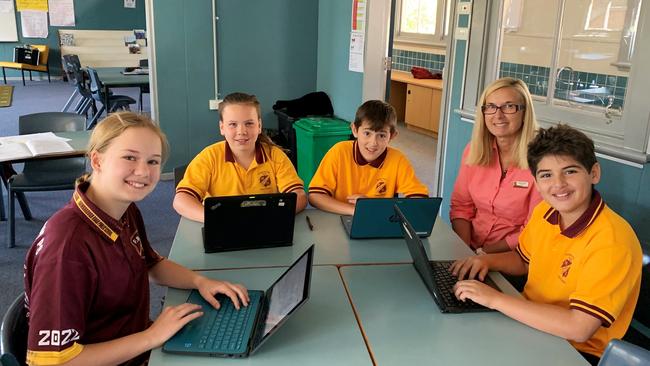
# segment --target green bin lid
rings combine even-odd
[[[321,117],[309,117],[307,118],[303,118],[295,122],[292,126],[296,129],[300,129],[311,134],[320,135],[333,135],[350,134],[350,122],[339,118]]]

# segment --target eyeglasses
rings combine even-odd
[[[494,114],[500,109],[502,113],[507,114],[512,114],[516,113],[521,110],[523,110],[527,107],[524,105],[507,103],[500,106],[493,104],[489,104],[481,106],[482,113],[489,115]]]

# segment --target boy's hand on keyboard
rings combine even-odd
[[[225,281],[219,281],[204,277],[198,282],[197,289],[204,299],[214,307],[214,308],[219,309],[220,305],[216,299],[215,295],[219,293],[223,294],[229,297],[236,309],[240,309],[240,304],[247,307],[250,301],[247,290],[243,285],[235,284]]]
[[[465,280],[459,281],[454,285],[454,293],[457,298],[462,301],[471,300],[479,304],[489,308],[494,308],[495,299],[502,295],[500,292],[489,286],[481,282],[474,280]]]
[[[450,268],[450,272],[460,280],[469,279],[473,279],[477,278],[483,281],[489,270],[487,263],[483,260],[481,256],[473,256],[462,259],[455,261]]]
[[[200,305],[185,303],[183,304],[164,308],[154,323],[147,329],[143,333],[149,341],[149,348],[155,348],[160,346],[170,338],[189,322],[203,315],[203,312],[200,311],[201,307]]]

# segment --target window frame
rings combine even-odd
[[[650,59],[650,29],[636,34],[636,49],[631,63],[636,66],[631,68],[629,75],[624,113],[616,128],[606,126],[588,127],[601,116],[592,111],[575,109],[554,105],[547,101],[542,102],[534,101],[537,118],[540,125],[546,127],[562,122],[570,124],[584,132],[594,140],[598,152],[634,163],[643,164],[650,161],[650,105],[644,95],[648,95],[643,86],[650,85],[650,67],[644,65],[644,60]],[[498,77],[499,67],[498,63],[501,46],[501,32],[503,5],[504,1],[491,1],[484,0],[473,2],[472,26],[469,38],[465,78],[463,88],[460,115],[473,121],[479,95],[483,89]],[[643,30],[643,24],[650,25],[650,2],[646,1],[641,5],[638,30]],[[475,16],[477,11],[481,13],[481,7],[486,11],[485,16]],[[551,73],[550,78],[554,78],[556,73]],[[570,109],[571,118],[566,117]]]
[[[445,47],[449,29],[448,22],[449,24],[450,8],[453,2],[452,0],[437,0],[436,22],[435,33],[432,35],[419,33],[401,32],[401,26],[402,6],[403,2],[409,0],[396,0],[395,11],[394,41],[398,43],[409,43],[427,46],[440,47]]]

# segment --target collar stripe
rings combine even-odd
[[[94,213],[92,209],[88,206],[80,195],[75,190],[73,197],[75,203],[81,212],[103,233],[111,240],[114,242],[118,239],[118,234],[114,231],[100,218]]]
[[[255,144],[255,159],[258,164],[262,164],[268,160],[267,154],[264,150],[261,143],[258,140]],[[233,153],[227,141],[224,141],[225,147],[225,161],[227,162],[236,163],[235,158]]]

